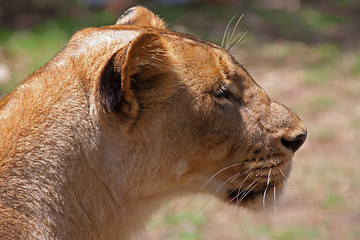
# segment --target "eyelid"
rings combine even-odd
[[[233,93],[229,90],[227,86],[221,86],[221,87],[214,91],[213,93],[214,97],[219,98],[224,98],[229,99],[233,97]]]
[[[221,86],[212,92],[213,97],[213,101],[222,106],[229,104],[229,105],[233,105],[234,97],[233,93],[229,90],[228,86],[224,85]]]

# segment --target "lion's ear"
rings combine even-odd
[[[151,27],[165,29],[166,25],[163,20],[153,13],[147,9],[141,6],[137,6],[127,10],[117,21],[116,24],[123,25],[132,25],[144,27]]]
[[[99,84],[99,93],[102,104],[107,112],[114,112],[120,114],[124,114],[128,117],[133,118],[137,116],[139,111],[146,109],[153,109],[173,94],[177,86],[175,79],[176,77],[166,53],[165,49],[158,34],[152,33],[143,33],[136,38],[126,47],[115,53],[103,69]]]

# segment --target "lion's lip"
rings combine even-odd
[[[230,201],[229,203],[237,204],[241,202],[247,202],[252,200],[257,196],[264,193],[262,192],[264,191],[254,191],[246,189],[230,189],[228,190],[227,191],[227,197]]]
[[[253,201],[256,197],[266,195],[269,189],[281,189],[284,185],[287,180],[291,170],[292,163],[292,159],[289,160],[283,162],[275,167],[264,169],[259,169],[263,171],[261,172],[255,173],[256,176],[261,175],[256,179],[249,179],[241,181],[241,187],[235,186],[231,183],[228,183],[225,193],[222,197],[226,199],[228,203],[235,204],[239,205],[240,203],[244,203]]]
[[[244,189],[236,188],[228,188],[226,192],[226,199],[227,199],[229,203],[236,204],[244,203],[249,202],[253,200],[258,196],[262,196],[268,192],[272,189],[281,189],[285,183],[284,179],[278,178],[270,182],[254,183]]]

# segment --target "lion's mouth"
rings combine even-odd
[[[253,182],[253,185],[249,185],[248,187],[243,189],[239,188],[231,188],[227,189],[225,198],[229,204],[234,204],[238,206],[252,202],[257,201],[256,199],[262,199],[262,201],[268,200],[268,195],[271,195],[271,198],[276,199],[276,195],[280,194],[285,183],[284,179],[274,179],[274,181],[262,182],[257,183]]]
[[[263,191],[257,191],[245,189],[232,189],[227,190],[227,198],[229,202],[229,203],[238,205],[240,203],[246,203],[246,202],[254,200],[257,196],[261,195],[265,192]]]
[[[229,178],[227,182],[227,187],[225,191],[221,194],[223,199],[230,204],[241,205],[247,206],[253,202],[262,202],[265,206],[265,202],[271,202],[276,201],[278,195],[280,196],[287,180],[290,172],[291,166],[291,160],[272,168],[268,169],[260,169],[252,174],[258,177],[254,178],[242,179],[237,179],[239,183],[241,182],[240,186],[236,186],[235,178]]]

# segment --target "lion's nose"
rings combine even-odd
[[[295,137],[283,137],[281,140],[282,145],[289,149],[293,151],[294,154],[301,146],[302,146],[305,141],[307,136],[307,132],[305,128],[302,132],[302,133],[295,135]]]

